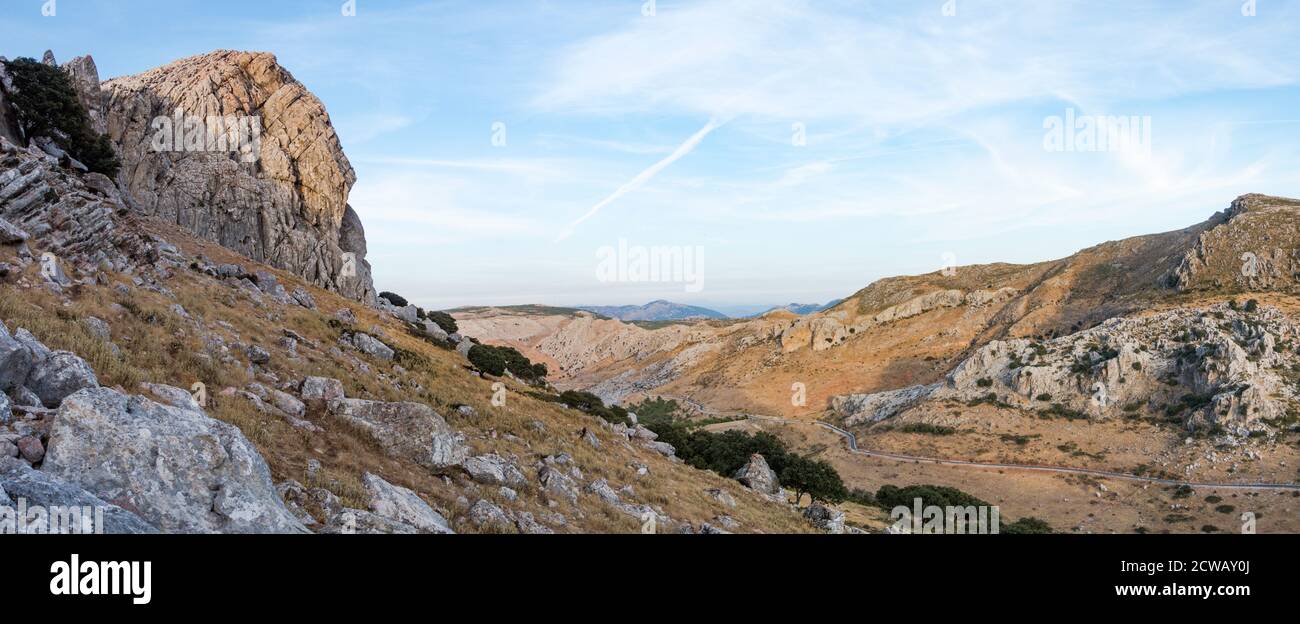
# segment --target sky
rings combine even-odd
[[[931,272],[949,265],[1050,260],[1108,240],[1182,228],[1201,222],[1243,193],[1300,196],[1300,0],[679,0],[453,0],[433,2],[386,0],[0,0],[0,55],[39,57],[48,48],[62,61],[90,52],[105,79],[218,49],[267,50],[324,102],[358,178],[349,198],[366,228],[376,285],[428,308],[507,304],[622,305],[665,299],[739,313],[791,302],[810,303],[844,297],[883,277]],[[1095,119],[1133,120],[1122,141],[1097,150]],[[663,271],[639,271],[652,252],[666,263]]]

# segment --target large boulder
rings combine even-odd
[[[314,402],[321,403],[345,398],[345,392],[343,384],[339,380],[322,377],[307,377],[301,385],[300,392],[302,399],[310,404]]]
[[[781,489],[776,473],[770,468],[762,454],[752,454],[750,460],[736,472],[734,478],[751,489],[763,494],[773,496],[778,495]]]
[[[328,534],[416,534],[421,531],[412,525],[392,520],[371,512],[362,510],[346,508],[329,518],[322,532]]]
[[[392,403],[354,399],[340,399],[328,402],[329,410],[333,415],[369,432],[384,450],[395,457],[408,459],[438,472],[462,464],[469,454],[464,435],[452,429],[442,417],[430,407],[417,403]]]
[[[9,245],[24,242],[30,237],[24,230],[3,219],[0,219],[0,245]]]
[[[381,341],[365,333],[355,333],[344,339],[345,343],[366,354],[381,360],[390,361],[394,359],[395,355],[395,351]]]
[[[363,482],[371,498],[369,503],[370,511],[386,519],[412,526],[424,533],[449,534],[454,533],[445,518],[433,509],[412,490],[393,485],[373,474],[364,473]]]
[[[484,455],[472,457],[466,460],[462,466],[475,482],[490,485],[520,486],[526,482],[526,478],[522,471],[510,460],[497,454]]]
[[[0,505],[16,505],[21,498],[27,509],[38,507],[44,508],[47,514],[55,508],[66,511],[72,508],[90,508],[94,524],[88,532],[97,532],[109,534],[142,534],[157,533],[158,529],[151,525],[135,514],[95,496],[74,484],[58,478],[47,471],[37,471],[21,460],[0,457]],[[0,534],[4,534],[9,518],[0,512]],[[60,533],[80,532],[65,526],[60,521]],[[13,500],[7,504],[4,500],[4,492]]]
[[[25,384],[25,386],[37,395],[45,407],[52,408],[58,407],[66,397],[82,389],[98,387],[98,380],[93,370],[84,360],[73,353],[65,351],[55,351],[48,356],[35,362]]]
[[[31,370],[33,359],[32,351],[14,337],[10,335],[4,323],[0,321],[0,393],[11,392],[23,384]]]
[[[832,534],[840,534],[844,533],[845,527],[845,513],[825,506],[819,503],[814,503],[804,511],[804,515],[807,520],[815,526]]]
[[[142,397],[124,395],[110,388],[86,389],[66,398],[52,419],[43,471],[80,486],[103,499],[132,508],[144,519],[166,532],[203,533],[296,533],[306,531],[278,497],[265,461],[236,427],[210,418],[200,410],[161,405]]]

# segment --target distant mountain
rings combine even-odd
[[[775,311],[781,310],[802,316],[817,313],[833,307],[844,301],[841,299],[836,299],[824,304],[805,304],[793,303],[783,306],[775,307],[753,316],[757,317],[765,315]]]
[[[623,321],[664,321],[702,319],[727,319],[726,315],[711,309],[659,300],[640,306],[578,306],[578,309],[584,310]]]

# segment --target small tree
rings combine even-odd
[[[113,178],[117,173],[121,165],[107,136],[95,133],[90,125],[88,114],[79,100],[67,73],[56,67],[49,66],[29,58],[20,58],[5,64],[13,79],[12,102],[18,122],[27,138],[43,136],[56,140],[74,158],[91,170]]]
[[[848,498],[849,493],[837,471],[828,463],[822,460],[815,460],[805,457],[792,455],[788,458],[784,469],[779,476],[781,483],[785,486],[795,490],[797,496],[796,501],[801,501],[804,494],[808,494],[814,502],[839,503]]]

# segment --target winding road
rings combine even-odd
[[[1149,477],[1125,473],[1083,468],[1027,464],[988,463],[914,456],[865,450],[859,448],[856,434],[822,421],[811,421],[750,414],[732,414],[752,420],[771,422],[785,425],[794,424],[814,424],[838,434],[845,439],[849,452],[857,455],[902,462],[974,468],[1084,475],[1163,485],[1178,486],[1184,485],[1197,488],[1236,490],[1287,490],[1300,491],[1300,483],[1201,483]],[[695,401],[687,399],[679,399],[708,414],[724,415]]]

